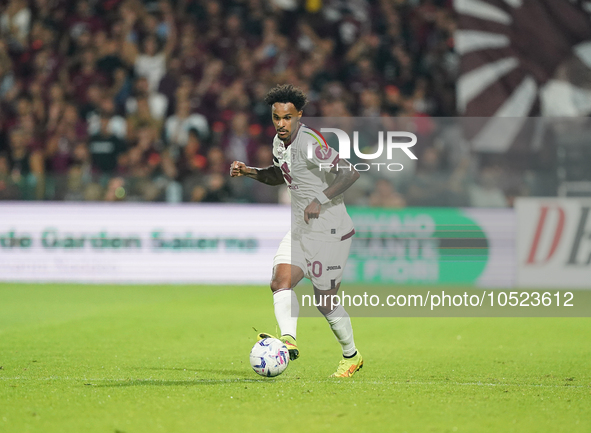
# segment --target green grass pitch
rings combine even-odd
[[[221,432],[346,432],[591,432],[591,319],[579,318],[353,318],[357,346],[364,355],[365,367],[351,380],[328,379],[338,363],[341,350],[323,318],[300,318],[298,339],[302,355],[283,375],[273,379],[261,378],[252,371],[247,357],[256,337],[252,328],[275,332],[271,293],[265,287],[56,285],[1,284],[0,295],[0,432],[123,432],[127,433],[216,431]]]

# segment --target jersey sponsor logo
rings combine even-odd
[[[299,189],[298,185],[290,185],[292,184],[288,185],[288,188],[291,190],[297,190]]]
[[[327,266],[327,271],[338,270],[342,269],[341,268],[340,264],[335,266]]]

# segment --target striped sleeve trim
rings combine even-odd
[[[346,234],[341,237],[341,241],[347,240],[348,239],[352,237],[355,233],[355,229],[352,230],[352,231],[347,234]]]

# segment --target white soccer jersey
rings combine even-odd
[[[297,235],[309,235],[315,239],[330,241],[338,241],[347,239],[354,234],[353,223],[346,210],[342,194],[335,197],[329,202],[321,206],[319,219],[310,219],[307,225],[304,220],[304,210],[314,199],[317,195],[325,190],[334,179],[335,175],[331,173],[329,164],[336,165],[339,159],[338,154],[334,149],[321,146],[315,138],[315,132],[304,125],[300,125],[295,137],[286,149],[284,143],[275,135],[273,143],[274,164],[282,170],[283,176],[290,192],[292,204],[292,234]],[[312,148],[312,156],[308,159],[308,145]],[[323,168],[319,169],[322,162]]]

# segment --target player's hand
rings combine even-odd
[[[320,202],[316,199],[314,199],[306,208],[304,211],[304,221],[308,224],[309,224],[309,220],[314,218],[315,219],[319,218],[319,217],[321,206]]]
[[[233,177],[238,177],[246,175],[248,171],[247,170],[247,166],[242,162],[238,161],[234,161],[231,165],[230,172],[230,176]]]

